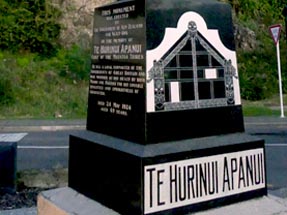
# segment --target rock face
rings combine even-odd
[[[58,8],[62,11],[62,16],[60,21],[63,27],[61,28],[63,29],[60,38],[60,42],[63,46],[67,48],[74,44],[79,44],[81,47],[89,49],[92,35],[93,15],[94,8],[102,5],[111,3],[117,0],[50,0],[52,5]],[[251,51],[257,48],[257,44],[255,32],[245,27],[241,26],[237,24],[234,24],[235,41],[237,49],[241,49],[245,51]]]
[[[99,6],[113,2],[115,0],[50,0],[51,4],[62,11],[62,16],[60,22],[62,26],[62,31],[60,37],[60,43],[65,47],[69,47],[73,44],[78,44],[84,48],[90,48],[90,39],[92,35],[93,15],[94,8]]]
[[[237,24],[234,24],[234,30],[236,46],[237,49],[241,49],[248,52],[248,51],[252,51],[256,49],[257,45],[256,35],[254,31],[253,31],[248,28],[241,26]]]

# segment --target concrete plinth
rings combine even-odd
[[[86,131],[76,136],[71,136],[70,143],[69,174],[69,186],[84,195],[124,215],[166,214],[184,214],[207,209],[267,195],[267,186],[265,174],[264,141],[243,133],[224,135],[148,145],[142,145],[93,132]]]
[[[43,192],[39,194],[37,203],[38,215],[70,215],[74,214],[81,215],[93,215],[91,214],[100,215],[119,215],[118,213],[112,210],[105,207],[97,202],[90,199],[72,189],[68,187],[64,187]]]
[[[90,199],[68,187],[51,190],[42,192],[38,197],[38,215],[71,215],[75,214],[80,215],[120,215],[120,214],[102,205],[97,202]],[[214,215],[229,214],[238,215],[243,214],[250,215],[248,214],[257,215],[269,215],[282,214],[282,215],[287,213],[287,200],[277,198],[273,196],[266,196],[247,201],[242,202],[201,212],[193,213],[191,214],[200,215]]]

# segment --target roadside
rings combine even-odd
[[[59,167],[51,170],[26,170],[18,173],[18,189],[16,195],[11,195],[1,196],[0,201],[0,215],[32,215],[36,214],[36,198],[39,192],[48,189],[52,189],[67,186],[68,176],[68,169]],[[81,119],[71,120],[64,119],[46,120],[32,120],[23,119],[19,120],[0,120],[0,133],[28,132],[45,131],[57,131],[66,130],[66,131],[74,129],[79,130],[84,130],[86,127],[86,120]],[[257,135],[257,134],[261,134],[265,135],[279,133],[287,134],[287,118],[273,117],[245,117],[244,119],[246,132]],[[286,187],[281,189],[268,191],[273,196],[281,197],[283,204],[287,205],[287,191]],[[276,130],[272,128],[272,125],[279,125]],[[269,127],[265,128],[267,124]],[[256,130],[255,132],[254,126]]]
[[[1,211],[9,210],[13,210],[21,208],[27,208],[36,207],[37,199],[38,194],[43,191],[62,187],[66,187],[68,184],[68,168],[55,168],[48,170],[27,170],[18,172],[17,177],[17,189],[16,193],[7,193],[0,195],[0,215],[3,213]]]
[[[86,128],[86,119],[49,119],[45,120],[41,119],[14,119],[10,120],[0,120],[0,133],[9,132],[18,132],[41,131],[46,131],[63,130],[67,130],[80,129],[81,130]],[[287,125],[287,115],[284,119],[279,116],[248,116],[244,118],[244,123],[247,128],[255,124],[260,126],[266,124],[273,125],[271,124],[282,125]]]
[[[85,129],[86,127],[86,120],[84,119],[54,119],[50,120],[36,119],[19,119],[15,120],[0,120],[0,131],[1,133],[8,132],[21,132],[42,131],[47,131],[64,130]]]
[[[36,206],[37,202],[37,197],[40,192],[51,189],[63,187],[66,187],[68,183],[68,169],[60,166],[49,169],[36,169],[22,170],[17,172],[17,189],[16,193],[8,193],[0,195],[0,215],[33,215],[37,214]],[[20,132],[31,133],[29,132],[48,131],[81,130],[85,129],[86,120],[78,119],[73,119],[69,120],[63,119],[43,120],[24,119],[19,119],[15,120],[0,120],[0,134],[8,134]]]
[[[284,118],[279,117],[281,116],[248,116],[246,117],[245,115],[244,119],[245,125],[256,124],[275,124],[273,123],[280,124],[287,124],[287,116]]]
[[[280,134],[282,135],[287,134],[287,117],[283,118],[279,116],[262,116],[258,117],[244,117],[245,131],[247,133],[254,135],[273,135]],[[287,144],[287,140],[286,138],[286,142]]]

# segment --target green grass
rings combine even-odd
[[[53,118],[57,117],[66,118],[85,118],[87,110],[88,86],[88,70],[86,71],[80,67],[81,76],[85,71],[87,78],[78,78],[76,69],[69,66],[69,54],[60,52],[59,55],[49,59],[39,59],[38,56],[30,54],[23,54],[0,53],[0,119],[23,118]],[[78,63],[83,65],[83,61]],[[80,59],[84,56],[78,56]]]
[[[273,110],[267,107],[250,106],[243,106],[243,115],[246,116],[280,116],[280,111],[278,110]]]
[[[243,100],[242,104],[243,108],[243,112],[244,116],[279,116],[281,115],[280,102],[279,95],[275,95],[271,97],[271,98],[259,101],[249,101]],[[284,95],[283,100],[283,104],[285,100],[287,103],[287,95]],[[285,105],[284,105],[285,113],[286,111]]]
[[[54,118],[85,118],[87,109],[87,87],[78,85],[74,86],[68,85],[64,87],[59,86],[55,86],[51,91],[47,92],[38,88],[26,90],[23,94],[26,94],[16,102],[12,104],[4,105],[0,106],[0,119],[27,118],[47,118],[45,119]]]
[[[86,118],[87,110],[89,63],[89,54],[77,47],[73,47],[69,50],[60,50],[57,55],[52,58],[46,59],[40,59],[37,55],[28,53],[14,54],[7,52],[0,52],[0,119],[38,118],[41,119],[66,118]],[[244,116],[280,116],[280,107],[279,95],[275,95],[269,99],[258,101],[249,101],[243,100],[242,104]],[[285,95],[283,100],[287,102],[287,95]]]

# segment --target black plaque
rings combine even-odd
[[[244,131],[242,112],[239,89],[232,24],[231,10],[229,5],[210,0],[198,1],[151,0],[141,1],[130,0],[132,1],[122,1],[95,9],[92,62],[90,80],[87,129],[143,144],[200,137]],[[213,38],[221,40],[222,45],[218,48]],[[213,32],[218,31],[217,35],[210,37],[208,31]],[[234,53],[231,59],[225,52]],[[182,27],[186,28],[185,32],[179,32]]]
[[[126,2],[114,4],[96,9],[94,19],[94,28],[92,66],[90,78],[89,104],[87,125],[88,129],[117,136],[126,137],[129,139],[144,139],[145,111],[145,85],[146,81],[145,74],[145,52],[146,48],[145,29],[145,5],[144,1],[128,1]]]

